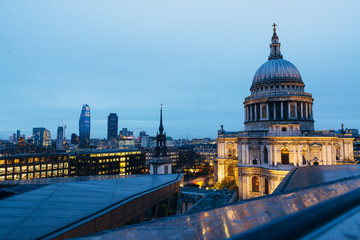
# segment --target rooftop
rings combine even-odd
[[[134,198],[177,181],[181,181],[181,175],[175,174],[170,174],[166,175],[143,175],[121,176],[97,176],[74,178],[50,179],[39,179],[20,181],[20,185],[12,187],[19,189],[12,195],[4,196],[0,201],[0,239],[27,239],[52,238],[61,233],[67,231],[100,215],[108,212],[112,207],[121,205]],[[3,182],[2,186],[9,190],[12,188],[7,182]],[[31,188],[33,184],[43,185],[44,186]]]
[[[322,167],[304,168],[304,173],[308,172],[312,181],[295,186],[284,192],[235,203],[222,207],[186,215],[176,216],[136,225],[111,230],[100,233],[79,238],[84,240],[91,239],[149,239],[209,239],[291,239],[303,237],[325,239],[324,236],[336,239],[343,239],[347,236],[356,237],[360,236],[358,229],[358,221],[360,214],[360,174],[358,165],[350,166],[331,166],[335,168]],[[335,220],[336,229],[332,228],[333,224]],[[345,224],[351,222],[350,228]],[[348,235],[340,230],[345,229]],[[350,215],[355,210],[355,215]],[[323,233],[323,225],[326,231]],[[338,173],[335,172],[338,167]]]

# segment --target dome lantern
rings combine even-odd
[[[280,51],[280,48],[281,44],[279,43],[279,39],[276,32],[276,27],[277,25],[275,23],[271,26],[273,26],[273,35],[271,41],[273,42],[270,45],[270,54],[268,60],[275,59],[282,59],[283,57]]]

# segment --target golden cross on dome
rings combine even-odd
[[[272,25],[274,30],[276,30],[276,26],[277,26],[275,23]]]

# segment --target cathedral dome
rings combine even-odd
[[[296,67],[290,62],[281,58],[273,58],[268,61],[259,67],[255,74],[253,79],[252,86],[272,82],[295,82],[303,84],[303,82],[300,73]]]

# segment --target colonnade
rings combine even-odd
[[[248,123],[250,121],[273,120],[283,120],[290,119],[295,120],[293,119],[304,120],[313,120],[313,104],[310,102],[288,101],[273,101],[275,102],[257,103],[253,104],[249,104],[245,106],[245,119]]]

